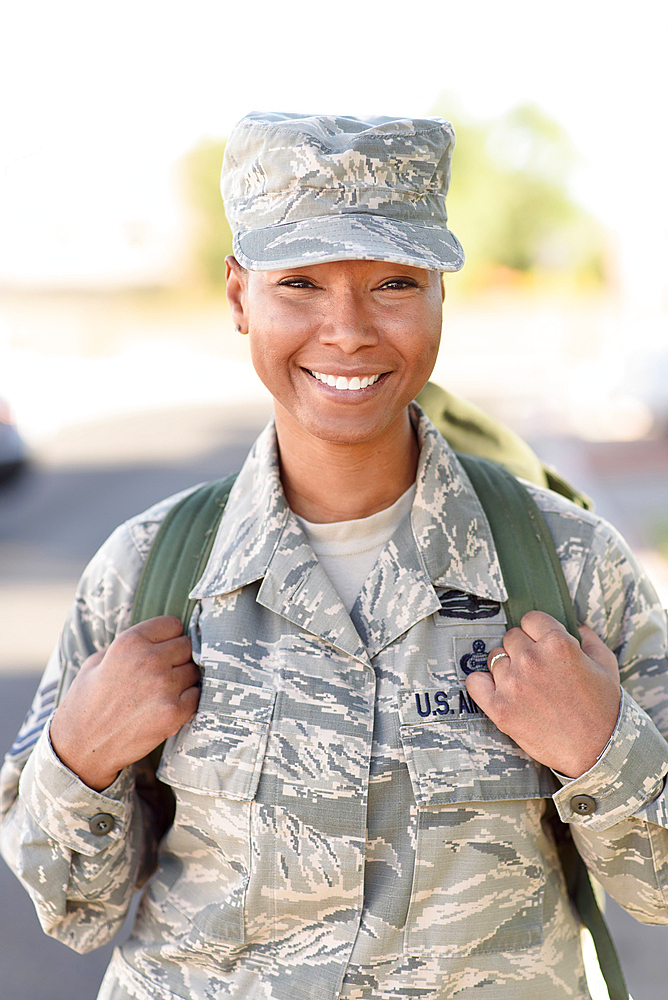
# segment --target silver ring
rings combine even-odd
[[[499,652],[493,656],[490,662],[489,666],[490,672],[492,669],[496,661],[504,657],[509,658],[509,655],[505,652]]]

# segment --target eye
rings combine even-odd
[[[405,276],[385,280],[380,287],[383,290],[404,290],[408,288],[417,288],[418,284],[414,279]]]
[[[307,288],[315,288],[316,284],[311,279],[304,277],[294,276],[296,277],[287,277],[278,282],[278,287],[298,288],[296,289]]]

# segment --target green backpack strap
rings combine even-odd
[[[575,613],[558,556],[541,511],[529,493],[516,478],[500,465],[471,455],[459,454],[459,459],[468,475],[489,522],[508,595],[505,605],[508,627],[518,626],[524,613],[536,609],[544,611],[562,623],[574,637],[580,640]],[[553,804],[549,815],[570,898],[594,942],[600,969],[607,985],[610,1000],[628,1000],[629,995],[614,944],[599,908],[585,863],[578,852],[568,825],[562,823]]]
[[[564,625],[579,642],[580,636],[572,603],[559,559],[541,511],[529,493],[515,477],[499,464],[466,454],[457,454],[485,511],[490,526],[508,595],[505,605],[508,627],[519,626],[521,618],[526,612],[537,609],[546,612]]]
[[[220,520],[236,475],[204,485],[190,493],[171,508],[159,527],[146,559],[135,596],[131,619],[132,625],[156,616],[170,614],[180,618],[186,633],[195,603],[189,595],[203,572],[211,552]],[[146,851],[136,882],[137,889],[143,886],[156,869],[159,842],[172,824],[175,816],[175,797],[172,789],[156,777],[164,746],[164,742],[144,758],[134,764],[136,794],[149,806],[152,822],[145,818]]]
[[[131,625],[160,615],[173,615],[180,618],[186,633],[195,602],[188,597],[203,572],[211,552],[219,524],[236,475],[202,485],[172,507],[160,525],[146,559],[136,592],[131,619]]]

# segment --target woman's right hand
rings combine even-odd
[[[177,617],[161,616],[140,623],[120,633],[106,650],[97,652],[86,659],[54,715],[50,731],[52,746],[59,759],[87,785],[97,791],[102,791],[112,784],[122,768],[139,760],[177,731],[196,712],[200,694],[200,670],[192,660],[190,639],[182,633],[182,625]]]

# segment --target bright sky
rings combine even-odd
[[[564,0],[556,5],[527,0],[430,0],[395,5],[345,0],[330,4],[233,3],[228,0],[118,0],[112,5],[80,0],[25,0],[5,5],[0,20],[0,214],[0,280],[49,275],[131,275],[161,267],[172,252],[177,223],[173,199],[173,162],[202,137],[222,137],[246,111],[260,109],[405,114],[447,113],[452,106],[484,119],[531,100],[566,127],[581,158],[572,182],[575,195],[620,235],[623,268],[635,298],[648,296],[658,305],[665,291],[668,202],[665,184],[668,6],[663,0]]]

